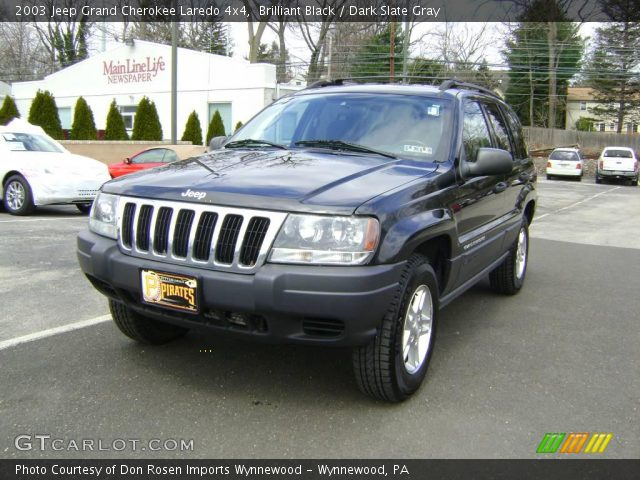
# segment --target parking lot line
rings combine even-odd
[[[591,196],[579,201],[559,209],[552,212],[546,213],[540,216],[536,217],[536,220],[540,220],[550,215],[555,214],[560,212],[574,207],[592,200],[598,197],[614,191],[621,188],[623,188],[619,186],[610,189]]]
[[[69,324],[62,326],[49,329],[18,337],[0,342],[0,351],[6,349],[22,344],[38,340],[52,336],[72,331],[91,326],[111,320],[111,315],[108,314],[90,319]]]

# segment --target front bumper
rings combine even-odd
[[[35,205],[45,205],[79,203],[88,203],[92,202],[103,184],[111,178],[102,176],[96,179],[76,178],[71,175],[67,178],[63,179],[56,178],[55,181],[49,179],[45,176],[36,178],[27,178],[30,184],[32,191]]]
[[[387,265],[348,267],[310,266],[265,264],[252,275],[224,272],[164,263],[123,255],[115,241],[84,230],[78,235],[77,248],[78,259],[82,270],[101,293],[124,303],[130,308],[146,316],[195,329],[211,329],[237,336],[275,342],[352,346],[366,344],[374,337],[384,315],[393,299],[405,262]],[[147,269],[192,276],[198,278],[200,293],[200,312],[195,314],[147,305],[142,302],[140,269]],[[245,319],[245,326],[233,321],[239,316]]]

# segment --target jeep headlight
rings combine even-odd
[[[117,239],[117,212],[119,197],[115,195],[108,194],[100,192],[94,200],[89,219],[89,229],[95,233],[111,238]]]
[[[366,263],[373,255],[379,239],[380,229],[378,221],[374,218],[364,217],[327,216],[293,214],[288,216],[276,238],[268,261],[275,263],[352,265],[358,265]]]

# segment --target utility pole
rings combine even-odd
[[[395,71],[395,22],[391,20],[390,25],[390,64],[389,77],[390,83],[394,83]]]
[[[172,44],[171,57],[171,144],[173,145],[177,144],[177,42],[178,28],[177,19],[172,20],[171,40]],[[177,6],[177,1],[174,0],[174,6]]]

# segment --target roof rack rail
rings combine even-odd
[[[488,94],[495,97],[500,98],[500,96],[494,91],[488,88],[478,85],[471,83],[461,81],[454,78],[443,81],[439,87],[439,90],[443,91],[452,88],[461,88],[471,90],[475,90],[484,93]]]
[[[307,86],[306,89],[319,88],[330,86],[343,86],[346,79],[339,78],[341,79],[329,80],[324,79],[313,82],[312,84]]]

